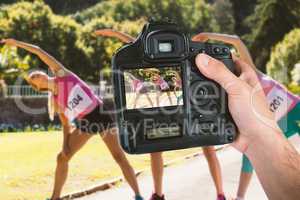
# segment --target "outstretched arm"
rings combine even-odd
[[[127,43],[133,42],[135,39],[135,38],[127,34],[111,29],[101,29],[94,32],[94,34],[98,36],[114,37],[120,39],[122,42]]]
[[[49,66],[50,70],[55,74],[57,74],[59,71],[64,70],[64,66],[53,57],[46,52],[44,50],[37,46],[23,42],[13,39],[2,39],[0,43],[25,49],[26,50],[38,56],[45,64]]]

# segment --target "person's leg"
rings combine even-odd
[[[134,105],[133,108],[136,108],[136,103],[137,105],[138,99],[139,99],[141,94],[139,93],[137,93],[134,101]]]
[[[237,195],[237,199],[244,199],[252,177],[253,172],[253,168],[248,158],[244,155],[243,156],[242,169],[241,171],[239,185]]]
[[[55,177],[53,193],[51,199],[54,200],[59,199],[62,189],[67,177],[68,171],[68,163],[71,158],[77,151],[81,149],[91,136],[92,135],[90,135],[86,133],[82,133],[77,128],[74,132],[69,135],[67,143],[68,144],[66,148],[65,148],[58,154],[57,159],[57,164],[55,173]]]
[[[121,147],[118,140],[118,132],[116,128],[112,128],[102,133],[102,138],[109,150],[114,159],[120,167],[125,178],[128,183],[134,192],[136,196],[140,196],[139,186],[138,185],[134,169],[133,168],[130,164],[126,157],[124,152]]]
[[[162,154],[161,152],[156,152],[158,153],[151,153],[151,164],[152,174],[154,186],[154,193],[158,195],[159,196],[163,196],[162,188],[163,186],[163,172],[164,166]]]
[[[222,176],[220,164],[216,154],[215,148],[212,146],[208,146],[210,147],[203,147],[203,151],[208,163],[211,175],[213,179],[215,186],[217,194],[218,195],[224,195],[223,186]]]
[[[160,100],[161,92],[159,90],[156,95],[156,100],[158,108],[160,105],[159,98]]]
[[[150,102],[152,108],[153,106],[154,108],[154,105],[148,93],[145,93],[146,96],[148,101]]]
[[[171,106],[172,104],[173,106],[173,102],[171,97],[171,93],[168,91],[167,90],[167,95]]]

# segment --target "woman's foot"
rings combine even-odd
[[[222,194],[220,194],[217,196],[217,200],[226,200],[225,196]]]
[[[144,200],[144,198],[139,195],[137,195],[136,197],[135,195],[135,200]]]
[[[151,197],[150,200],[165,200],[165,199],[164,195],[160,196],[154,193]]]

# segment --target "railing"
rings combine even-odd
[[[18,86],[12,85],[10,85],[6,87],[5,98],[46,98],[48,97],[48,93],[46,92],[38,92],[36,91],[30,86],[16,85]],[[113,88],[111,85],[107,86],[100,87],[99,85],[90,85],[90,86],[95,93],[96,95],[101,96],[107,98],[112,98],[113,94]]]

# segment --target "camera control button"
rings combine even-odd
[[[202,48],[199,50],[199,53],[206,53],[206,49]]]
[[[192,52],[196,51],[195,50],[195,48],[191,47],[190,50]]]
[[[221,53],[221,49],[218,47],[216,47],[213,49],[214,53],[219,54]]]
[[[222,50],[224,54],[228,54],[229,53],[229,49],[227,48],[223,48]]]

